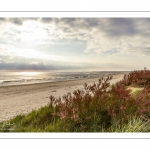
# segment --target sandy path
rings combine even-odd
[[[16,85],[10,86],[0,87],[0,121],[2,121],[10,119],[19,114],[25,114],[39,108],[44,105],[48,104],[49,100],[49,96],[52,95],[56,97],[60,97],[69,92],[73,92],[76,89],[83,89],[83,85],[84,83],[93,84],[93,83],[98,81],[99,78],[93,78],[91,79],[86,79],[70,81],[59,82],[49,83],[42,83],[23,85]],[[117,76],[113,76],[113,78],[110,83],[114,83],[119,80],[122,79],[123,75],[115,75]]]

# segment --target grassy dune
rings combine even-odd
[[[149,122],[150,116],[150,71],[145,69],[140,71],[134,71],[125,76],[122,80],[111,86],[109,82],[113,77],[109,77],[105,79],[101,78],[97,84],[90,85],[84,84],[84,90],[77,90],[72,93],[68,93],[61,98],[56,98],[50,95],[50,101],[48,105],[30,113],[26,115],[20,115],[6,122],[1,122],[0,125],[1,132],[149,132],[150,130]]]

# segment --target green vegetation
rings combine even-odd
[[[150,77],[150,71],[146,70],[134,71],[127,75],[120,81],[110,87],[110,81],[113,77],[101,78],[97,84],[90,85],[84,84],[84,90],[77,90],[72,93],[68,93],[61,98],[56,98],[50,95],[50,101],[48,105],[30,113],[26,115],[20,115],[6,122],[1,122],[0,125],[1,132],[150,132],[149,119],[150,121],[150,85],[149,81]],[[139,78],[140,80],[136,79],[136,83],[134,77]],[[142,80],[140,83],[141,78]]]

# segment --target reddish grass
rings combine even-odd
[[[50,95],[50,101],[49,106],[54,108],[54,115],[58,117],[62,120],[69,120],[74,122],[76,127],[81,128],[81,131],[87,131],[90,127],[95,128],[95,126],[109,128],[111,125],[112,119],[117,121],[118,123],[122,122],[127,122],[131,116],[142,116],[144,119],[149,120],[150,114],[150,95],[149,97],[150,90],[149,85],[150,75],[150,71],[145,69],[140,71],[134,71],[125,76],[124,75],[124,79],[111,86],[109,81],[113,78],[111,77],[103,78],[99,79],[98,83],[94,83],[93,85],[89,85],[85,84],[84,86],[84,90],[76,90],[72,93],[69,93],[63,96],[63,98],[56,98]],[[131,92],[125,85],[140,86],[145,87],[135,98],[130,94]]]
[[[146,68],[143,69],[145,70],[141,70],[135,71],[137,70],[130,72],[127,76],[126,74],[121,82],[125,85],[128,86],[130,85],[134,87],[150,87],[150,70],[146,70]]]

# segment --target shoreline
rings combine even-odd
[[[4,85],[0,85],[0,88],[6,87],[10,87],[13,86],[11,87],[18,86],[23,86],[30,85],[43,84],[48,84],[53,83],[66,82],[72,81],[85,80],[94,79],[98,79],[102,77],[101,75],[101,77],[97,77],[85,78],[80,78],[82,79],[79,78],[67,80],[59,81],[50,81],[52,82],[48,81],[42,82],[38,82],[24,83],[16,84]],[[104,78],[108,76],[103,76]],[[116,76],[115,74],[114,76]]]
[[[72,92],[77,89],[81,89],[81,91],[84,87],[83,88],[84,83],[91,84],[98,82],[98,79],[101,78],[102,77],[97,78],[91,78],[72,80],[53,82],[38,83],[28,84],[15,85],[7,86],[0,86],[0,122],[3,121],[10,119],[20,114],[26,114],[32,111],[32,110],[36,110],[43,106],[47,105],[49,102],[49,96],[52,95],[55,97],[61,97],[69,92],[73,93]],[[113,78],[110,82],[111,84],[122,79],[124,74],[118,74],[113,76]]]

